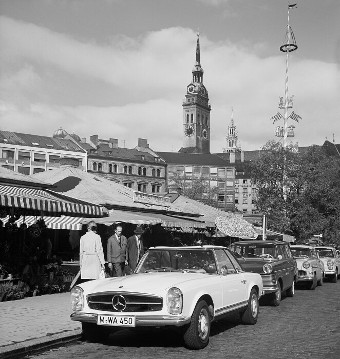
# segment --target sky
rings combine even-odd
[[[204,72],[204,84],[208,91],[211,107],[211,152],[221,152],[226,145],[227,130],[232,114],[238,133],[239,144],[243,150],[257,150],[269,140],[279,140],[275,135],[275,128],[284,121],[273,122],[272,117],[278,113],[279,96],[285,96],[286,54],[279,51],[286,40],[288,0],[0,0],[0,129],[10,131],[50,136],[60,127],[83,138],[96,134],[102,139],[117,138],[121,147],[137,147],[138,138],[146,138],[154,151],[178,151],[183,145],[183,112],[182,103],[186,93],[186,87],[192,80],[192,69],[195,63],[196,33],[200,33],[201,63]],[[289,11],[290,23],[299,49],[289,55],[288,94],[294,98],[293,111],[301,117],[300,122],[290,121],[289,125],[295,125],[295,137],[290,139],[301,146],[322,145],[326,139],[340,144],[340,0],[296,0],[297,7]]]

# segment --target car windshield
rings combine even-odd
[[[319,255],[319,257],[334,257],[334,253],[333,253],[332,249],[322,248],[317,248],[316,250],[318,251]]]
[[[149,250],[142,259],[135,273],[156,272],[170,272],[174,271],[202,273],[207,273],[211,274],[217,271],[214,254],[212,250],[186,250],[157,249],[153,250]]]
[[[302,248],[295,247],[291,247],[291,251],[294,257],[311,257],[311,250],[309,248],[305,248],[301,247]]]
[[[266,244],[245,244],[247,245],[241,244],[234,244],[231,248],[234,252],[237,257],[252,258],[276,258],[277,254],[276,253],[275,246]]]

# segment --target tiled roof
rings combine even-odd
[[[0,143],[4,143],[9,144],[26,146],[38,148],[50,149],[59,150],[79,152],[83,152],[83,150],[75,143],[71,140],[67,139],[61,139],[45,136],[36,135],[32,134],[26,134],[0,130]]]
[[[89,154],[89,158],[97,158],[104,157],[107,159],[113,159],[128,160],[136,162],[142,162],[155,164],[155,158],[157,157],[152,156],[149,152],[141,151],[136,149],[122,148],[112,148],[107,144],[102,144],[97,148],[97,152]],[[145,156],[143,161],[142,156]]]
[[[193,154],[189,153],[167,152],[157,152],[158,155],[165,160],[168,164],[185,165],[194,165],[213,166],[217,166],[224,167],[229,166],[227,162],[219,157],[213,154]]]

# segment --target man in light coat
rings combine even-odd
[[[143,229],[139,226],[134,230],[134,235],[128,238],[127,243],[127,260],[129,267],[131,271],[134,271],[141,257],[143,256],[144,252],[143,240],[142,240],[141,236],[143,233]]]
[[[107,260],[110,271],[111,276],[122,276],[124,272],[126,257],[126,253],[127,241],[126,237],[122,233],[122,225],[117,225],[115,232],[112,236],[108,238],[107,245]]]
[[[82,281],[87,280],[100,278],[100,273],[105,267],[105,261],[104,257],[102,244],[100,236],[96,232],[97,229],[95,221],[90,221],[87,226],[87,233],[80,238],[80,277]]]

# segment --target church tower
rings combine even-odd
[[[233,110],[232,108],[231,122],[228,128],[226,139],[226,148],[223,149],[223,152],[226,153],[236,152],[241,150],[241,149],[238,144],[238,135],[235,124],[234,123],[234,115]]]
[[[187,87],[185,98],[183,102],[183,138],[184,136],[183,146],[178,152],[193,153],[210,153],[210,114],[211,108],[209,101],[208,93],[203,83],[203,70],[200,63],[200,49],[199,34],[197,34],[196,57],[196,61],[192,73],[192,82]]]

